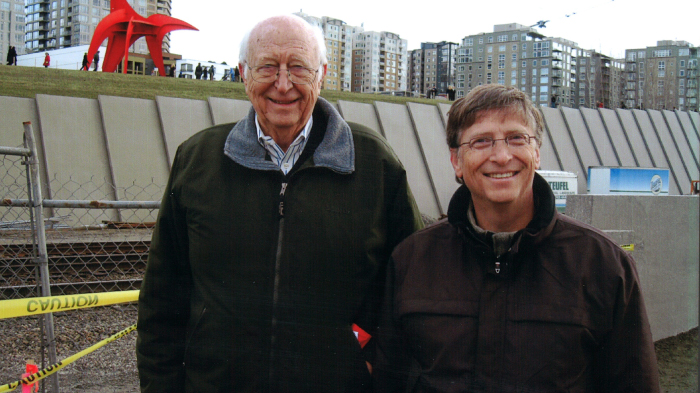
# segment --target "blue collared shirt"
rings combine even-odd
[[[303,151],[308,139],[309,134],[313,123],[313,117],[311,117],[304,128],[285,152],[277,144],[272,137],[265,135],[260,127],[256,113],[255,119],[258,141],[266,150],[269,153],[272,160],[282,171],[286,176],[293,167]]]

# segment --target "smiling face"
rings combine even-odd
[[[466,145],[451,149],[451,161],[457,177],[462,179],[472,194],[472,201],[478,217],[478,211],[488,211],[492,212],[509,211],[531,212],[534,208],[533,203],[532,185],[535,171],[540,165],[539,147],[534,138],[530,144],[522,147],[507,147],[504,141],[497,141],[493,147],[482,151],[471,150]],[[465,143],[477,137],[485,137],[500,139],[512,134],[527,134],[534,137],[534,133],[523,119],[518,116],[510,115],[498,110],[490,110],[480,116],[474,124],[462,132],[459,143]]]
[[[326,70],[325,66],[321,67],[318,48],[310,26],[303,21],[288,17],[275,17],[262,22],[250,33],[247,64],[239,64],[239,67],[247,67],[246,72],[242,75],[247,94],[258,116],[259,123],[264,133],[272,137],[282,148],[292,142],[309,120],[321,89],[321,82]],[[319,70],[319,74],[313,83],[306,85],[293,84],[287,77],[287,72],[281,70],[277,81],[269,83],[259,83],[250,76],[250,69],[262,65],[273,65],[285,69],[296,66],[300,66]]]

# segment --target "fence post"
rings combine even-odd
[[[33,209],[34,225],[36,229],[36,263],[39,268],[41,284],[41,296],[46,297],[51,295],[49,275],[46,236],[43,215],[43,197],[41,191],[41,187],[39,171],[39,165],[36,144],[34,140],[31,122],[23,122],[25,147],[31,150],[31,154],[28,158],[28,164],[30,175],[30,201]],[[50,365],[57,363],[57,358],[53,319],[53,313],[47,313],[44,319],[49,361]],[[59,393],[59,388],[58,373],[51,375],[55,393]]]

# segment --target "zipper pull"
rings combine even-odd
[[[500,270],[501,263],[498,261],[496,261],[495,264],[495,271],[497,274],[500,273],[501,268]]]
[[[279,204],[278,211],[280,217],[284,217],[284,197],[288,183],[282,183],[282,186],[280,192],[280,200]]]

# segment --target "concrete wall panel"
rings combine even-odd
[[[371,104],[346,101],[339,100],[337,104],[339,112],[344,119],[349,122],[353,122],[367,127],[382,135],[381,127],[378,120],[375,109]]]
[[[48,199],[101,200],[113,200],[117,197],[114,192],[112,175],[109,166],[106,142],[97,100],[59,96],[37,95],[36,100],[41,126],[41,130],[44,147],[46,166],[50,191],[44,197]],[[83,209],[54,209],[57,216],[70,215],[65,223],[69,225],[95,225],[94,219]],[[116,210],[107,210],[105,213],[109,220],[118,220]]]
[[[422,151],[425,158],[430,176],[435,187],[435,191],[438,197],[439,206],[441,214],[446,214],[450,199],[459,185],[455,180],[454,170],[450,162],[450,152],[446,142],[446,135],[441,116],[437,106],[412,103],[408,103],[408,108],[413,122],[415,126]]]
[[[675,113],[680,124],[686,137],[689,142],[689,146],[696,160],[700,162],[700,137],[693,126],[692,121],[690,117],[688,112],[675,111]]]
[[[603,123],[599,110],[597,110],[586,108],[582,108],[580,111],[589,131],[593,143],[600,157],[601,163],[604,166],[620,166],[617,151],[612,145],[608,131]]]
[[[587,179],[587,170],[589,167],[603,165],[594,147],[591,139],[591,135],[584,122],[580,111],[575,109],[563,107],[560,109],[567,125],[576,150],[578,153],[584,169],[584,178]]]
[[[447,120],[449,111],[452,105],[453,104],[438,103],[437,106],[444,125],[446,128],[447,124]]]
[[[212,126],[213,123],[207,101],[157,96],[156,99],[160,120],[166,145],[166,149],[170,165],[171,165],[178,147],[181,143],[199,131]]]
[[[646,111],[634,109],[632,112],[636,121],[643,139],[652,159],[653,163],[650,167],[667,168],[671,171],[671,175],[669,178],[669,195],[679,195],[678,181],[674,175],[674,172],[667,160],[656,132],[652,124],[650,117]]]
[[[540,169],[547,170],[563,170],[560,164],[553,146],[553,141],[548,131],[545,129],[543,133],[543,137],[542,144],[540,147]]]
[[[209,97],[208,101],[213,122],[214,125],[236,122],[247,116],[252,105],[248,100],[238,100],[215,97]]]
[[[700,112],[687,112],[690,118],[695,130],[696,134],[700,137]]]
[[[598,110],[609,135],[613,147],[617,153],[621,166],[628,167],[635,167],[637,165],[628,140],[625,135],[625,133],[619,118],[614,110],[606,109],[603,108]]]
[[[114,181],[117,188],[116,196],[118,200],[130,201],[137,200],[157,200],[161,197],[169,176],[169,164],[160,126],[156,104],[154,100],[106,96],[98,97]],[[146,210],[130,210],[121,212],[120,221],[155,221],[157,211],[150,212]]]
[[[671,166],[671,169],[675,176],[679,190],[679,194],[688,194],[690,189],[690,178],[687,166],[681,156],[678,147],[673,138],[660,111],[652,110],[648,110],[652,122],[662,144],[662,148]]]
[[[432,187],[429,174],[421,152],[417,138],[406,106],[382,102],[374,102],[378,115],[379,121],[389,143],[400,159],[406,169],[409,183],[421,213],[437,218],[440,213],[437,199]]]
[[[569,133],[561,111],[557,109],[549,108],[541,108],[545,121],[548,134],[551,139],[553,147],[560,159],[563,167],[561,170],[573,172],[577,174],[578,186],[578,193],[586,193],[587,187],[587,171],[584,167],[579,159],[573,142]],[[541,168],[545,170],[553,169],[555,164],[552,162],[549,154],[546,155],[541,151]]]
[[[34,99],[2,96],[0,98],[0,127],[0,146],[11,147],[21,147],[23,144],[23,124],[26,120],[31,122],[35,133],[39,131],[40,125],[38,119],[36,104]]]
[[[676,144],[682,160],[686,166],[690,179],[698,179],[698,172],[700,164],[698,162],[698,158],[695,151],[692,151],[690,141],[683,129],[675,112],[666,110],[661,112],[672,137]]]
[[[616,109],[616,112],[620,120],[623,130],[626,135],[633,153],[638,163],[638,167],[649,168],[654,167],[649,150],[635,117],[633,112],[629,110]]]
[[[698,326],[698,278],[699,274],[698,221],[688,217],[698,217],[698,196],[667,196],[661,197],[643,196],[576,195],[567,197],[567,214],[603,230],[621,244],[634,244],[635,248],[630,254],[635,259],[652,331],[653,339],[657,340],[676,335]]]

